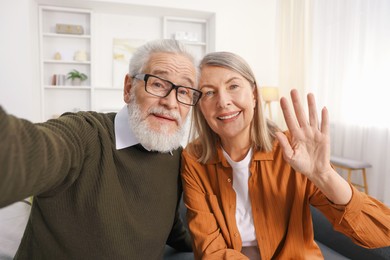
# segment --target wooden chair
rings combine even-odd
[[[365,193],[368,194],[368,188],[366,176],[366,168],[368,168],[372,167],[372,165],[366,162],[362,161],[354,160],[337,156],[331,156],[330,160],[332,164],[335,168],[339,168],[347,171],[347,181],[354,186],[359,188],[363,188]],[[351,180],[351,176],[353,171],[361,171],[361,172],[363,179],[363,184],[353,183]]]

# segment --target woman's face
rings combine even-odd
[[[225,143],[241,141],[247,144],[250,133],[250,124],[253,118],[256,101],[252,86],[249,81],[236,72],[225,68],[213,66],[202,67],[199,88],[203,92],[202,97],[199,102],[200,109],[211,129],[220,136],[222,143]]]

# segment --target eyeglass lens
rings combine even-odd
[[[176,97],[179,102],[190,105],[194,105],[198,101],[199,97],[200,96],[198,92],[192,89],[187,87],[177,86],[174,85],[168,81],[161,79],[151,75],[150,74],[146,82],[146,90],[151,94],[161,97],[166,97],[170,93],[173,88],[176,88]]]

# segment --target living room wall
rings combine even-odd
[[[100,5],[106,6],[108,11],[111,6],[124,5],[152,6],[156,8],[174,8],[179,10],[208,12],[215,13],[215,50],[236,52],[245,58],[252,66],[261,85],[277,85],[277,52],[275,32],[276,10],[276,1],[270,0],[262,0],[226,1],[219,0],[211,1],[204,0],[190,1],[171,0],[162,2],[157,0],[92,0],[81,0],[77,1],[69,0],[37,0],[33,1],[19,0],[3,0],[0,5],[0,32],[2,36],[0,67],[1,74],[0,81],[0,104],[10,113],[36,122],[41,120],[40,109],[39,65],[38,28],[37,5],[42,4],[78,7]]]

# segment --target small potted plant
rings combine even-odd
[[[71,71],[67,74],[67,79],[71,79],[72,83],[72,85],[81,85],[81,83],[87,79],[88,79],[88,76],[86,74],[82,73],[75,69]]]

